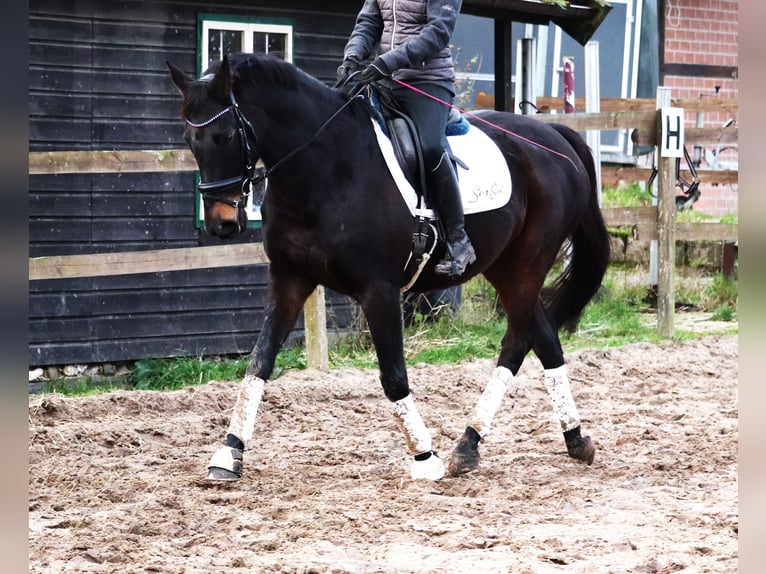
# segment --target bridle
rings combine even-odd
[[[242,151],[242,173],[236,177],[208,182],[199,182],[198,187],[203,199],[223,203],[242,210],[246,208],[247,202],[254,186],[268,178],[279,166],[310,146],[338,115],[356,99],[361,96],[359,90],[349,99],[323,124],[318,129],[310,139],[283,157],[270,167],[256,175],[258,138],[254,128],[248,119],[244,116],[232,90],[230,94],[231,104],[208,119],[199,123],[195,123],[186,118],[186,122],[189,126],[200,129],[210,125],[228,113],[233,113],[235,118]],[[237,200],[230,200],[222,196],[222,192],[239,184],[241,191],[241,198]],[[201,81],[210,81],[213,75],[202,77]],[[250,144],[251,139],[254,145]]]
[[[230,94],[231,104],[205,121],[198,123],[193,122],[187,118],[185,120],[188,125],[194,128],[203,128],[210,125],[228,113],[233,113],[236,122],[242,156],[242,170],[241,174],[231,178],[199,183],[198,188],[203,199],[226,204],[231,206],[238,210],[245,209],[254,185],[265,179],[268,174],[256,174],[256,163],[257,135],[252,125],[242,112],[232,90]],[[237,185],[240,187],[241,195],[240,200],[231,200],[222,196],[222,192]]]

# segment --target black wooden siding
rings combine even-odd
[[[30,0],[29,7],[29,151],[136,149],[169,149],[183,147],[178,111],[180,99],[164,65],[169,59],[190,73],[197,73],[197,14],[218,14],[287,22],[294,26],[294,63],[328,84],[333,81],[343,46],[361,2],[230,1],[225,3],[203,2],[84,0]],[[148,357],[193,356],[250,352],[262,321],[266,277],[266,265],[69,280],[34,281],[29,284],[29,366],[129,361]],[[215,243],[195,228],[194,173],[68,174],[29,176],[29,256],[111,252],[186,247]],[[347,299],[332,292],[328,294],[328,322],[331,329],[348,326],[351,310]],[[260,233],[255,229],[241,240],[258,241]],[[293,334],[293,339],[302,335],[302,322]]]

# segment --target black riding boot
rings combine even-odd
[[[468,265],[476,260],[476,254],[465,231],[463,207],[457,178],[448,154],[444,152],[436,169],[430,173],[428,182],[432,199],[446,230],[447,252],[443,260],[435,265],[435,273],[455,277],[461,276]]]

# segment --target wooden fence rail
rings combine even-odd
[[[268,259],[261,243],[238,244],[142,251],[38,257],[29,259],[29,280],[37,280],[110,276],[201,269],[221,267],[223,261],[236,261],[238,265],[247,265],[268,263]]]

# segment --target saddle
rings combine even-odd
[[[416,128],[410,117],[400,109],[395,100],[387,90],[376,86],[371,97],[374,109],[380,114],[378,120],[382,128],[391,141],[396,158],[406,178],[419,195],[419,199],[428,193],[425,182],[425,170],[421,145]],[[471,126],[458,110],[451,108],[446,127],[446,136],[452,136],[465,135]],[[466,167],[448,148],[447,150],[453,163]]]

